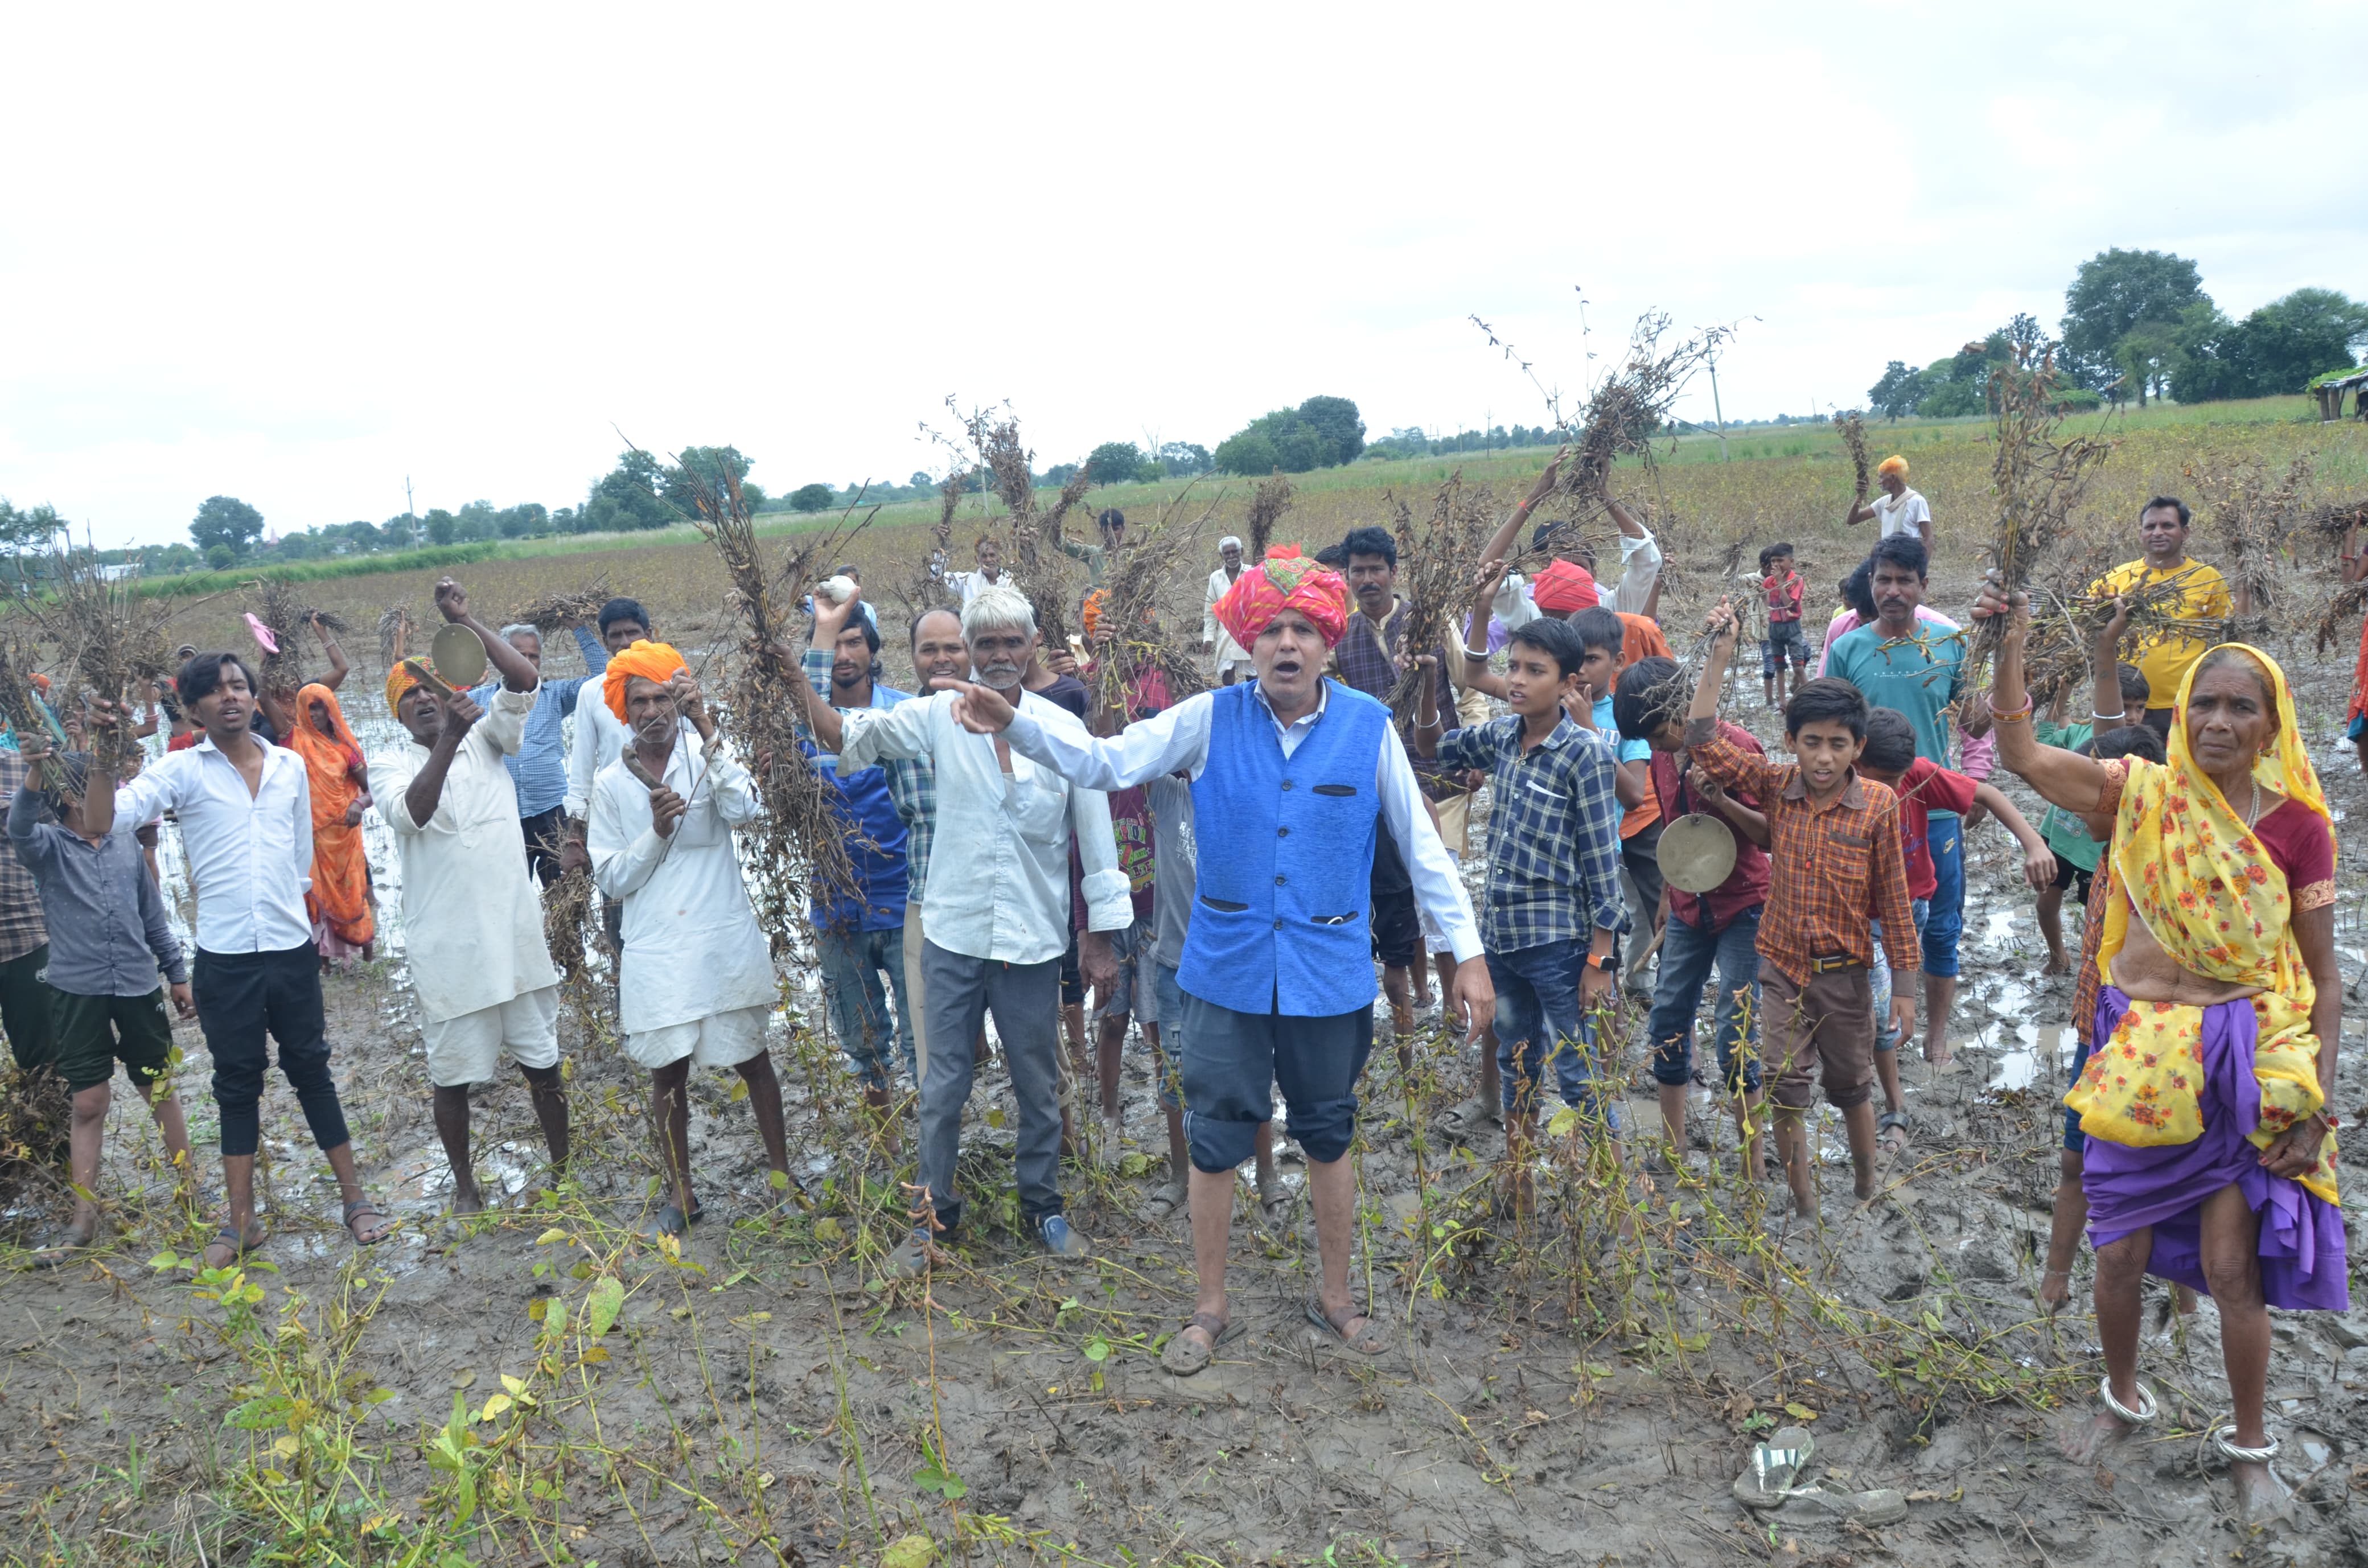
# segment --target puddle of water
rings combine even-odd
[[[2300,1439],[2299,1445],[2307,1461],[2314,1469],[2326,1465],[2333,1456],[2332,1449],[2325,1443],[2307,1437]]]

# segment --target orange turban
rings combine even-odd
[[[1539,610],[1548,615],[1564,616],[1600,605],[1600,587],[1590,573],[1573,562],[1556,557],[1536,575],[1532,586],[1532,599]]]
[[[1879,476],[1895,474],[1905,480],[1908,472],[1908,464],[1903,455],[1893,455],[1883,460],[1878,466],[1876,472]]]
[[[395,714],[401,699],[413,687],[428,684],[419,672],[422,667],[431,676],[436,673],[431,660],[423,656],[397,661],[388,673],[384,687],[386,704],[391,716]]]
[[[668,644],[637,640],[626,649],[610,656],[604,681],[604,697],[608,707],[621,723],[627,721],[626,694],[628,678],[636,676],[665,685],[676,672],[687,669],[687,664],[677,651]]]
[[[1328,648],[1337,645],[1347,631],[1348,592],[1343,578],[1288,546],[1270,547],[1263,562],[1245,569],[1213,608],[1213,615],[1237,644],[1247,650],[1284,608],[1299,612],[1315,625]]]

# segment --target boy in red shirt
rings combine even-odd
[[[1763,643],[1763,694],[1770,708],[1781,708],[1784,700],[1784,669],[1789,658],[1793,673],[1793,687],[1796,691],[1805,676],[1808,655],[1802,622],[1804,582],[1793,569],[1794,547],[1788,541],[1768,545],[1760,553],[1761,588],[1767,612],[1769,633]]]
[[[1890,786],[1896,796],[1912,910],[1919,933],[1938,880],[1929,844],[1929,812],[1935,811],[1957,812],[1970,828],[1984,810],[1996,816],[2024,846],[2026,880],[2035,891],[2054,885],[2055,858],[2043,837],[1998,789],[1917,756],[1915,730],[1907,716],[1892,709],[1871,709],[1865,745],[1858,765],[1861,775]],[[1893,1030],[1879,1027],[1875,1062],[1887,1108],[1877,1123],[1878,1137],[1893,1158],[1907,1148],[1908,1121],[1905,1110],[1896,1054],[1903,1038]],[[1874,1008],[1879,1026],[1888,1012],[1884,998],[1878,993]],[[1874,969],[1887,982],[1888,972],[1879,962]]]

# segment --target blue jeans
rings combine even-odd
[[[1595,1030],[1593,1017],[1581,1017],[1578,987],[1588,951],[1587,942],[1566,939],[1485,956],[1496,993],[1495,1024],[1504,1108],[1508,1118],[1531,1115],[1545,1065],[1551,1059],[1564,1101],[1587,1116],[1600,1111],[1607,1130],[1618,1131],[1616,1086],[1597,1087],[1594,1058]]]
[[[821,931],[817,938],[824,989],[835,1035],[866,1088],[886,1089],[892,1065],[889,1056],[891,1040],[917,1089],[919,1079],[905,988],[902,926],[878,931]],[[881,977],[884,970],[894,1002],[894,1017],[891,1019]]]
[[[1936,889],[1930,901],[1930,915],[1921,927],[1922,972],[1937,978],[1956,978],[1959,973],[1959,944],[1962,932],[1964,887],[1962,819],[1936,814],[1930,821],[1929,845],[1936,873]]]
[[[1873,943],[1873,965],[1869,976],[1876,1031],[1876,1051],[1896,1051],[1900,1042],[1899,1034],[1890,1024],[1893,985],[1881,920],[1871,922]],[[1926,929],[1930,916],[1930,900],[1911,900],[1911,912],[1919,935]]]
[[[1722,1076],[1730,1093],[1756,1092],[1762,1083],[1758,1051],[1745,1049],[1759,1006],[1759,957],[1755,946],[1763,908],[1758,906],[1737,913],[1721,931],[1700,931],[1672,913],[1664,929],[1658,982],[1647,1021],[1647,1037],[1653,1048],[1652,1071],[1657,1084],[1679,1086],[1691,1081],[1694,1026],[1705,986],[1715,966],[1719,989],[1715,1020],[1715,1047]]]

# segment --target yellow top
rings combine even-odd
[[[2181,586],[2176,615],[2182,619],[2203,621],[2225,620],[2233,614],[2233,599],[2225,579],[2215,567],[2189,560],[2167,571],[2155,569],[2142,560],[2118,566],[2091,586],[2091,592],[2122,595],[2176,579]],[[2148,681],[2148,710],[2169,710],[2188,671],[2212,644],[2220,629],[2192,635],[2166,628],[2147,631],[2135,636],[2131,659]]]

